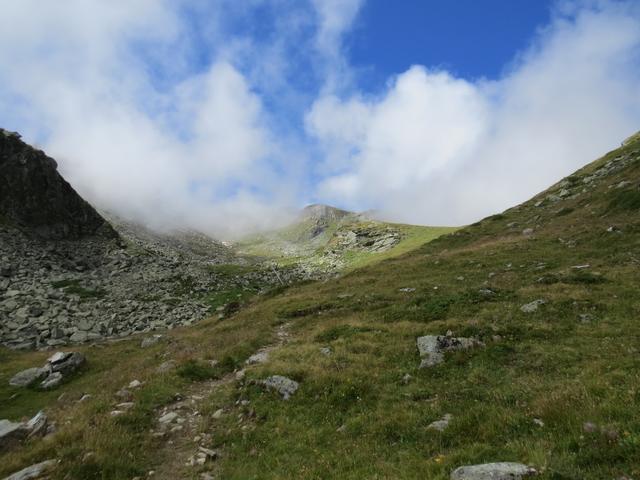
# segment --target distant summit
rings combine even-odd
[[[327,221],[334,221],[339,220],[353,214],[354,213],[334,207],[322,204],[313,204],[305,207],[301,212],[300,216],[302,220]]]
[[[95,209],[79,196],[57,171],[57,163],[43,152],[32,147],[21,140],[18,133],[0,129],[0,221],[13,224],[28,233],[32,233],[47,239],[71,239],[96,235],[109,238],[116,238],[117,234],[109,224],[97,213]]]

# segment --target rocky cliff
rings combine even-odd
[[[118,235],[105,220],[84,200],[76,192],[62,177],[57,170],[57,163],[43,152],[34,148],[23,142],[18,134],[0,129],[0,215],[4,220],[17,226],[26,233],[36,235],[46,239],[75,239],[86,236],[96,235],[114,239]]]

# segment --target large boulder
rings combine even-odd
[[[10,379],[9,384],[13,386],[26,387],[35,383],[45,378],[49,375],[49,370],[46,368],[34,367],[22,371],[17,373]]]
[[[0,451],[4,451],[9,450],[19,445],[26,439],[36,436],[43,436],[46,432],[48,421],[47,416],[41,411],[27,422],[21,422],[17,423],[4,419],[0,421]]]
[[[77,238],[96,235],[108,238],[119,238],[114,229],[97,213],[95,209],[79,196],[57,171],[57,163],[40,150],[35,149],[22,141],[18,134],[0,129],[0,216],[27,231],[48,239]]]
[[[43,367],[36,367],[25,370],[18,373],[11,379],[9,383],[14,386],[27,387],[35,384],[40,381],[39,387],[43,389],[51,389],[56,387],[61,384],[64,378],[76,371],[86,363],[86,357],[82,354],[78,352],[57,352],[49,358]]]
[[[450,335],[428,335],[417,338],[417,345],[420,356],[422,360],[419,368],[431,367],[443,362],[445,352],[450,351],[463,350],[484,345],[482,342],[474,338],[454,337]]]
[[[496,463],[491,463],[460,467],[453,471],[450,476],[450,480],[520,480],[537,475],[537,471],[533,468],[523,464],[510,462],[500,462]]]

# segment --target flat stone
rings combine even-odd
[[[284,400],[288,400],[297,390],[299,387],[299,383],[286,377],[278,375],[274,375],[269,377],[262,382],[267,388],[275,390],[282,395]]]
[[[57,352],[46,360],[48,361],[46,362],[53,364],[53,363],[57,363],[62,361],[69,357],[72,354],[69,352]]]
[[[546,301],[542,299],[538,299],[531,302],[529,303],[522,306],[521,306],[520,310],[525,313],[532,313],[538,310],[538,308],[542,305],[546,303]]]
[[[78,343],[87,341],[88,337],[88,333],[85,331],[76,331],[76,332],[72,334],[69,340],[73,342],[78,342]]]
[[[39,477],[43,474],[53,469],[56,465],[56,460],[48,460],[46,461],[32,465],[13,474],[5,478],[4,480],[28,480],[35,479]]]
[[[162,337],[162,335],[152,335],[154,336],[147,337],[142,340],[140,344],[141,348],[147,348],[154,345],[159,342],[159,341]]]
[[[252,355],[247,359],[245,363],[249,365],[252,364],[259,364],[267,362],[269,357],[268,352],[264,351],[262,352],[258,352]]]
[[[445,414],[441,420],[435,421],[431,423],[431,424],[427,426],[427,429],[432,430],[436,430],[441,432],[443,431],[448,427],[451,420],[453,418],[451,414]]]
[[[169,412],[159,418],[159,422],[163,424],[168,424],[172,422],[174,420],[178,418],[178,414],[175,412]]]
[[[40,388],[45,389],[45,390],[54,388],[60,385],[63,379],[63,376],[61,372],[53,372],[40,384]]]
[[[49,374],[49,370],[45,368],[34,367],[22,371],[13,376],[9,382],[9,384],[13,386],[26,387],[44,378]]]
[[[454,470],[450,476],[450,480],[520,480],[537,474],[536,470],[524,464],[508,462],[499,462],[497,463],[492,463],[460,467]]]
[[[213,419],[218,419],[222,418],[223,414],[224,414],[224,410],[222,409],[217,409],[212,416]]]

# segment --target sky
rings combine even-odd
[[[89,0],[0,0],[0,127],[21,132],[23,138],[55,158],[64,177],[95,206],[158,228],[191,227],[222,238],[285,224],[296,210],[310,203],[325,203],[356,211],[375,210],[385,219],[416,224],[463,225],[522,202],[617,145],[640,128],[640,1],[623,0],[423,0],[392,2],[381,0]]]

